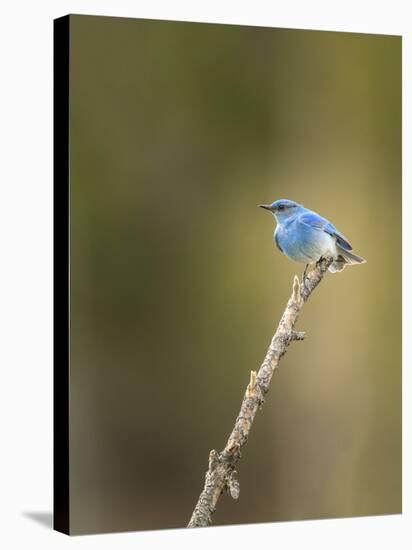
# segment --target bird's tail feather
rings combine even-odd
[[[351,265],[367,263],[365,259],[351,252],[338,247],[339,253],[338,258],[329,266],[329,271],[333,273],[341,271],[347,266],[345,265]]]

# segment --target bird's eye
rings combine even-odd
[[[278,208],[279,211],[281,211],[285,209],[285,206],[283,205],[279,205]]]

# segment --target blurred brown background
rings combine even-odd
[[[274,220],[255,205],[281,198],[293,199],[329,218],[369,263],[326,278],[304,309],[297,328],[308,331],[306,342],[292,345],[274,379],[264,407],[257,417],[239,468],[240,498],[236,502],[224,494],[214,515],[214,525],[397,513],[401,508],[401,37],[77,16],[71,16],[71,118],[71,526],[73,533],[185,527],[202,488],[210,449],[222,449],[237,415],[250,370],[258,368],[290,293],[293,275],[304,270],[276,251],[272,239]]]

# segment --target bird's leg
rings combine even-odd
[[[302,280],[303,281],[305,280],[307,275],[307,271],[309,267],[310,264],[306,264],[305,269],[303,273]]]

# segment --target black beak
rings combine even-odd
[[[267,210],[272,211],[272,207],[269,203],[269,205],[265,204],[261,204],[257,206],[259,206],[259,207]]]

